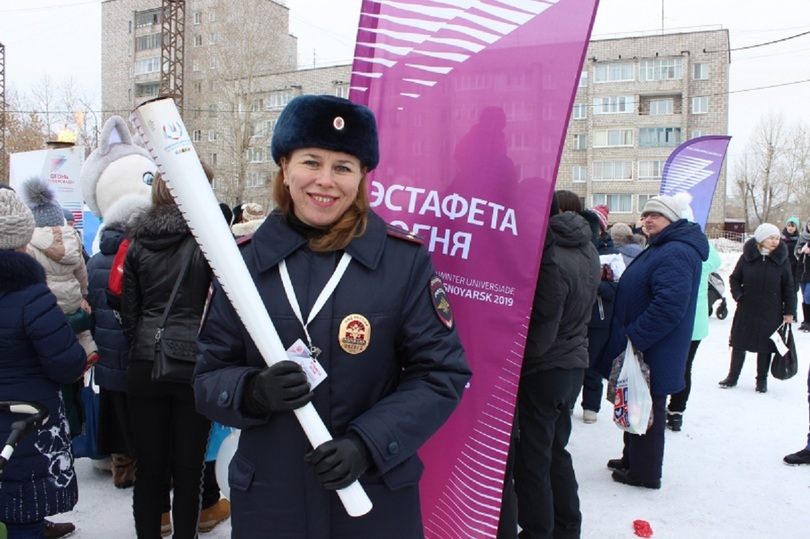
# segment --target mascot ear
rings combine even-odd
[[[104,155],[108,154],[111,148],[117,144],[121,144],[132,145],[132,138],[128,130],[126,122],[119,116],[112,116],[105,124],[101,133],[100,144],[98,150],[100,154]]]

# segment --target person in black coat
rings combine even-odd
[[[190,383],[152,381],[157,331],[175,284],[180,276],[184,263],[190,264],[168,313],[164,335],[182,334],[193,344],[200,323],[211,280],[211,271],[162,178],[158,175],[152,183],[152,206],[130,224],[131,243],[126,253],[121,308],[122,327],[130,347],[127,370],[126,391],[132,431],[136,469],[133,497],[133,510],[137,537],[158,537],[160,533],[168,476],[173,480],[172,517],[175,538],[192,538],[197,536],[201,497],[200,492],[206,448],[211,425],[209,419],[195,411],[193,390]]]
[[[288,103],[277,122],[270,150],[280,168],[271,185],[276,208],[255,233],[240,243],[242,255],[283,345],[312,353],[328,376],[312,388],[299,364],[283,356],[268,366],[216,279],[198,340],[201,355],[193,380],[198,410],[217,422],[242,429],[238,447],[229,466],[233,539],[274,536],[290,539],[363,538],[414,539],[424,537],[418,484],[424,468],[416,452],[448,419],[457,406],[471,375],[445,290],[420,239],[386,223],[370,209],[367,174],[379,161],[376,121],[370,109],[333,96],[300,95]],[[334,438],[313,448],[292,412],[311,402]],[[374,505],[364,516],[350,517],[334,492],[359,481]],[[335,283],[317,302],[328,282]]]
[[[797,272],[798,260],[796,254],[796,249],[799,238],[799,233],[801,226],[799,219],[795,217],[791,217],[786,222],[786,226],[782,229],[781,240],[786,246],[788,250],[788,257],[794,280],[794,288],[797,292],[799,286],[797,278]]]
[[[732,297],[738,303],[731,329],[730,344],[732,348],[730,369],[727,377],[719,382],[720,387],[729,388],[736,386],[743,366],[746,351],[757,352],[756,392],[767,393],[767,380],[771,357],[776,348],[769,338],[782,323],[793,323],[796,306],[796,296],[793,290],[793,280],[786,247],[780,240],[780,231],[775,225],[764,223],[757,228],[753,238],[748,240],[744,245],[742,254],[729,278]]]
[[[794,252],[797,259],[797,264],[795,274],[795,278],[798,287],[802,293],[802,304],[803,320],[799,329],[804,332],[810,331],[810,219],[808,219],[800,230],[799,235]]]
[[[554,343],[538,357],[524,359],[518,393],[519,438],[516,446],[514,478],[518,509],[518,522],[522,530],[518,537],[580,537],[582,519],[579,507],[578,488],[571,456],[566,448],[572,429],[570,412],[582,387],[584,373],[589,364],[587,344],[588,322],[600,282],[601,268],[596,247],[592,244],[589,223],[576,212],[566,211],[550,217],[550,226],[555,238],[554,253],[560,272],[561,307]]]

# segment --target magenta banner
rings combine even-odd
[[[425,535],[429,538],[490,538],[496,535],[504,472],[524,346],[549,210],[568,122],[597,5],[597,0],[513,1],[444,0],[363,1],[351,85],[351,100],[371,107],[378,119],[382,161],[371,177],[371,205],[385,219],[423,237],[446,288],[474,375],[457,412],[420,452],[426,466],[421,485]]]
[[[699,224],[704,231],[729,142],[731,136],[711,135],[694,138],[678,146],[669,156],[664,166],[660,191],[661,195],[672,195],[679,192],[689,192],[692,196],[691,206],[693,211],[695,222]]]

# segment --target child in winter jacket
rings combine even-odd
[[[55,194],[46,180],[39,177],[32,177],[21,187],[21,197],[34,215],[36,227],[27,251],[45,268],[47,284],[57,299],[58,305],[67,318],[86,354],[88,367],[95,363],[99,357],[96,345],[91,334],[90,306],[85,299],[87,292],[87,272],[82,252],[82,244],[78,232],[72,227],[66,225],[63,211],[55,198]]]

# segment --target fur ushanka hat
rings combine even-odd
[[[279,164],[281,158],[300,148],[318,148],[346,153],[358,158],[368,170],[373,170],[378,165],[379,155],[377,127],[374,115],[367,107],[355,104],[346,99],[328,95],[301,95],[290,101],[283,110],[276,124],[271,144],[271,150],[274,161]]]

